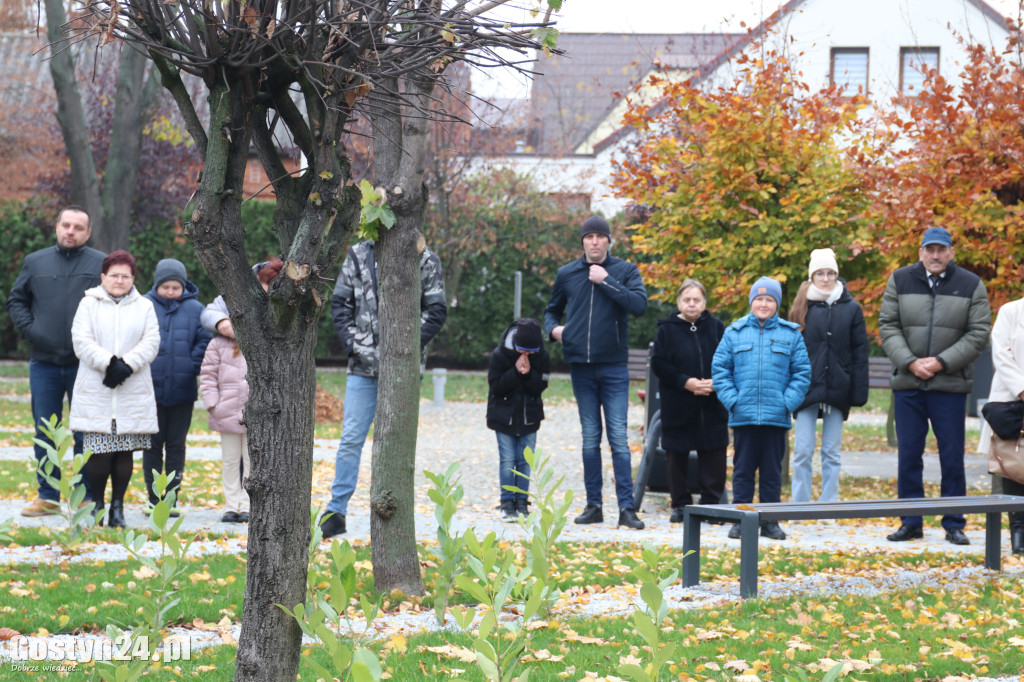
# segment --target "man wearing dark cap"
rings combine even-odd
[[[964,462],[966,397],[972,390],[973,364],[987,344],[991,326],[991,314],[986,289],[979,277],[955,265],[952,238],[944,227],[930,227],[924,234],[919,252],[919,262],[899,269],[890,276],[883,298],[879,319],[879,329],[884,350],[895,366],[890,381],[893,390],[898,448],[898,493],[900,498],[920,498],[924,496],[922,476],[924,445],[930,423],[937,441],[941,471],[941,495],[945,497],[966,495]],[[889,541],[900,542],[923,537],[922,517],[903,517],[901,527],[887,537]],[[965,546],[969,541],[963,530],[966,521],[961,514],[950,514],[942,517],[947,541]]]
[[[585,221],[580,232],[584,255],[559,269],[544,319],[545,333],[563,345],[563,358],[569,365],[582,428],[582,454],[587,502],[582,514],[574,519],[577,524],[603,523],[601,452],[602,414],[611,452],[619,510],[618,524],[637,529],[645,527],[635,511],[630,456],[626,432],[629,381],[628,372],[628,315],[642,316],[647,308],[647,293],[638,270],[634,264],[609,255],[611,232],[608,222],[601,216],[592,216]]]

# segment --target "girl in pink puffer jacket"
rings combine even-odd
[[[246,380],[247,364],[239,349],[236,340],[217,335],[208,345],[200,372],[200,395],[209,414],[210,429],[221,432],[222,458],[222,478],[225,501],[225,512],[220,521],[230,523],[249,522],[249,498],[242,486],[243,477],[250,469],[250,460],[247,446],[246,429],[242,421],[244,408],[249,394],[249,388]]]

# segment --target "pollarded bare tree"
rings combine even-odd
[[[295,679],[300,653],[300,629],[276,604],[292,607],[305,597],[313,438],[314,375],[313,354],[318,319],[329,293],[329,276],[348,243],[360,216],[360,193],[354,185],[346,150],[339,140],[357,107],[364,107],[374,127],[374,184],[382,188],[398,222],[379,236],[382,368],[374,448],[371,517],[375,586],[380,590],[422,591],[413,524],[413,480],[418,409],[418,275],[416,241],[427,201],[422,174],[429,118],[437,115],[435,88],[444,86],[445,67],[458,60],[481,66],[527,62],[526,51],[552,45],[556,33],[542,20],[517,24],[491,15],[509,0],[161,0],[83,0],[88,32],[102,44],[119,41],[148,55],[175,100],[202,157],[203,169],[188,230],[200,260],[225,298],[249,371],[250,399],[245,412],[253,468],[245,484],[252,501],[248,571],[235,679]],[[255,150],[277,196],[274,220],[285,268],[265,294],[244,256],[245,226],[241,224],[242,180],[250,150]],[[282,142],[299,147],[307,167],[290,175],[277,152]],[[205,83],[205,106],[193,100],[182,79],[187,73]],[[560,5],[560,0],[529,0],[546,9]]]

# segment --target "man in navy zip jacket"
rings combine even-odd
[[[642,316],[647,308],[647,293],[636,265],[609,255],[611,236],[609,224],[602,216],[593,216],[584,221],[580,234],[585,255],[559,269],[545,316],[545,330],[551,339],[563,344],[563,356],[569,367],[582,427],[582,455],[587,502],[582,514],[574,519],[577,524],[603,523],[601,458],[602,412],[612,457],[619,511],[618,524],[637,529],[645,527],[635,511],[630,457],[626,432],[629,382],[628,371],[628,315]]]
[[[28,340],[31,348],[30,375],[33,420],[36,425],[35,439],[46,439],[37,425],[55,415],[61,420],[65,393],[70,405],[79,362],[72,347],[71,324],[86,289],[99,285],[102,262],[106,254],[85,245],[91,235],[90,216],[80,206],[68,206],[59,213],[55,227],[57,245],[29,254],[9,294],[6,307],[20,335]],[[60,493],[37,472],[38,498],[24,508],[20,514],[29,518],[55,514],[59,511]],[[82,481],[87,493],[86,499],[91,499],[85,465],[82,470]],[[34,445],[37,463],[47,456],[43,447]],[[82,435],[75,434],[74,453],[82,452]],[[59,480],[61,471],[55,469],[51,474]]]

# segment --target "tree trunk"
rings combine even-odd
[[[159,82],[155,71],[146,78],[147,57],[132,47],[124,46],[120,64],[114,100],[113,133],[103,176],[101,201],[102,207],[102,228],[96,236],[97,248],[106,251],[128,248],[138,177],[144,129],[150,118],[151,108]]]
[[[295,620],[275,605],[301,604],[305,599],[310,531],[309,521],[314,425],[315,369],[313,359],[317,327],[307,324],[271,338],[249,338],[245,345],[251,393],[245,411],[252,471],[246,473],[245,487],[250,497],[252,514],[249,526],[248,565],[241,634],[236,658],[236,680],[272,680],[295,679],[301,648],[301,631]]]
[[[72,48],[61,42],[63,27],[67,20],[62,0],[45,0],[47,19],[47,37],[51,44],[50,71],[58,101],[57,116],[70,166],[70,184],[71,202],[83,206],[89,213],[93,230],[92,245],[105,252],[128,248],[144,128],[149,119],[150,108],[158,85],[155,75],[146,80],[147,56],[138,49],[123,44],[114,99],[115,106],[111,141],[101,183],[91,145],[89,130],[79,88]]]
[[[345,184],[349,170],[333,143],[346,113],[334,106],[323,127],[323,142],[312,156],[311,168],[298,180],[282,179],[276,185],[275,227],[282,238],[284,268],[266,293],[253,275],[246,258],[241,220],[242,184],[251,140],[271,173],[280,176],[280,164],[261,118],[267,115],[245,98],[246,87],[210,86],[210,122],[204,157],[204,171],[188,232],[202,264],[225,298],[241,350],[247,361],[250,395],[245,410],[251,466],[243,484],[250,496],[249,555],[241,630],[235,669],[235,680],[295,680],[301,652],[301,629],[277,604],[292,608],[305,600],[309,542],[315,387],[314,355],[318,323],[326,297],[324,273],[337,263],[359,216],[360,190]],[[311,193],[322,198],[310,202]]]
[[[67,20],[62,0],[45,0],[47,28],[47,38],[50,44],[51,56],[49,67],[57,98],[57,119],[61,129],[70,166],[71,180],[71,202],[84,207],[92,218],[94,228],[102,212],[97,172],[91,148],[88,128],[77,82],[72,48],[62,41],[63,27]],[[100,244],[102,228],[94,233],[95,243]]]
[[[235,680],[295,680],[301,648],[301,631],[295,621],[274,604],[293,606],[304,601],[308,556],[315,381],[313,361],[316,328],[301,317],[288,325],[278,324],[267,296],[251,272],[246,258],[241,217],[242,181],[249,148],[251,126],[237,87],[231,92],[226,86],[211,89],[210,108],[211,125],[205,158],[205,170],[188,230],[201,262],[226,300],[241,349],[247,361],[250,396],[244,411],[252,470],[245,473],[245,487],[250,496],[249,553],[241,631],[236,662]]]
[[[397,588],[406,594],[424,593],[415,538],[414,495],[415,456],[418,424],[420,351],[419,339],[420,315],[419,261],[417,247],[426,205],[424,166],[428,136],[427,120],[416,116],[403,118],[401,105],[380,94],[374,116],[375,183],[386,187],[389,203],[396,216],[396,225],[380,234],[379,314],[381,334],[378,400],[375,421],[371,485],[371,545],[375,590],[387,593]],[[436,77],[414,73],[403,81],[407,98],[417,98],[426,106]],[[392,81],[383,91],[397,92],[397,81]]]
[[[416,246],[419,235],[417,218],[410,215],[398,215],[395,226],[381,233],[377,251],[380,261],[379,273],[380,365],[378,402],[375,417],[371,482],[371,546],[375,589],[386,594],[397,588],[406,594],[423,594],[423,586],[415,538],[414,489],[416,444],[418,424],[420,355],[419,333],[420,311],[420,280]]]

